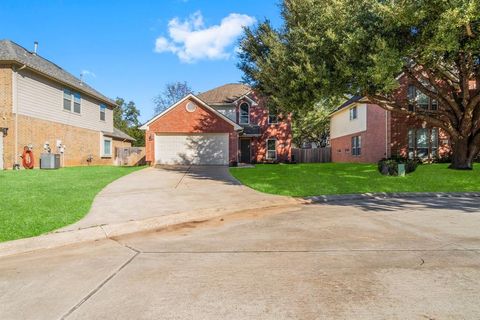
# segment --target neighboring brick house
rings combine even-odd
[[[142,127],[146,132],[146,160],[153,164],[197,164],[234,165],[238,163],[267,162],[285,162],[291,159],[291,125],[290,116],[283,117],[272,113],[265,107],[264,100],[255,94],[251,88],[242,84],[228,84],[197,95],[190,94],[160,114],[149,121]]]
[[[35,168],[39,165],[39,156],[44,150],[44,145],[48,143],[53,153],[63,152],[63,165],[68,166],[95,164],[114,164],[114,147],[128,147],[135,140],[113,126],[113,110],[116,106],[115,102],[105,96],[53,63],[42,57],[35,52],[31,52],[10,40],[0,40],[0,169],[11,169],[16,164],[21,164],[21,155],[25,147],[31,147],[35,158]]]
[[[433,127],[424,122],[403,114],[386,111],[379,106],[370,102],[366,98],[359,96],[354,96],[335,110],[331,115],[331,138],[332,162],[356,162],[369,163],[376,162],[383,158],[394,156],[413,158],[420,158],[426,161],[431,161],[439,157],[447,157],[450,152],[450,143],[448,135],[444,130]],[[413,86],[406,83],[404,78],[401,78],[401,86],[397,93],[397,99],[405,101],[416,101],[417,108],[423,108],[435,113],[439,104],[422,93]],[[414,103],[408,108],[415,108]]]

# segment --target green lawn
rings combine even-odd
[[[257,165],[253,168],[231,168],[230,173],[244,184],[259,191],[267,193],[302,197],[307,196],[333,194],[348,194],[374,192],[466,192],[480,191],[480,164],[472,171],[457,171],[448,169],[448,164],[435,164],[419,166],[416,171],[404,177],[395,177],[383,176],[378,172],[376,164],[323,163],[325,164],[301,164],[291,165],[287,164],[273,165]]]
[[[0,171],[0,241],[4,241],[34,236],[57,229],[77,221],[83,217],[89,210],[96,194],[111,182],[143,167],[136,167],[91,166],[93,167],[73,167],[56,170],[38,170]]]

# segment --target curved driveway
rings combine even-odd
[[[112,224],[185,212],[192,212],[206,210],[213,210],[229,212],[268,207],[297,202],[291,198],[260,193],[242,185],[230,175],[227,167],[221,166],[186,166],[170,167],[148,168],[138,171],[114,181],[99,193],[95,199],[91,209],[87,216],[75,224],[66,227],[61,230],[71,230],[99,225]]]

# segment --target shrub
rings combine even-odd
[[[378,162],[378,168],[379,172],[383,175],[398,176],[398,164],[405,164],[405,173],[407,174],[415,171],[417,167],[422,162],[418,159],[407,159],[400,157],[394,157],[396,158],[383,159]]]

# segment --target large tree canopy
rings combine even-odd
[[[328,101],[333,103],[348,95],[362,95],[385,109],[406,114],[445,130],[451,137],[453,149],[453,168],[470,169],[474,158],[480,150],[480,75],[480,1],[460,0],[285,0],[282,7],[284,26],[279,30],[274,30],[268,21],[246,31],[240,45],[240,67],[244,72],[246,81],[270,97],[281,108],[290,111],[312,109],[318,101]],[[432,99],[439,102],[439,109],[434,112],[420,108],[410,109],[408,99],[398,99],[399,78],[401,74],[420,91]],[[468,83],[476,79],[477,89],[471,90]]]

